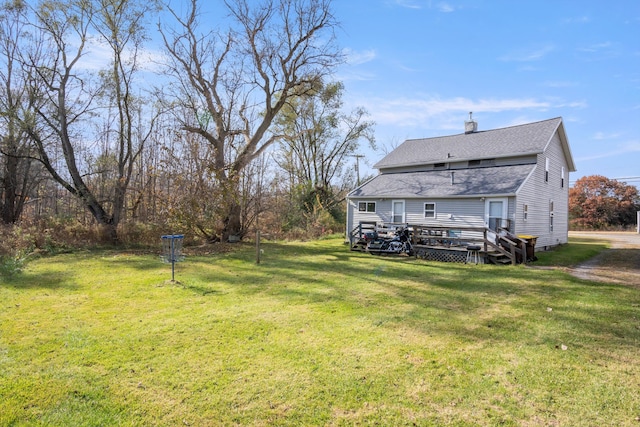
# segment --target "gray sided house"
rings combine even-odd
[[[547,248],[568,242],[568,205],[569,173],[576,171],[562,119],[558,118],[487,131],[477,131],[477,123],[470,119],[465,124],[465,133],[441,137],[407,140],[375,165],[380,174],[350,192],[347,198],[347,234],[361,222],[400,223],[444,227],[486,227],[494,230],[499,226],[507,227],[512,234],[537,236],[536,248]]]

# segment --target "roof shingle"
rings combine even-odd
[[[424,198],[490,196],[499,195],[514,195],[536,165],[531,163],[526,165],[504,166],[455,170],[447,170],[381,174],[351,192],[348,198]],[[451,172],[454,172],[453,185],[451,181]]]
[[[506,157],[542,153],[548,143],[562,122],[560,117],[532,123],[498,129],[439,137],[407,140],[377,163],[374,167],[380,169],[447,162]]]

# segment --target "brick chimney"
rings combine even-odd
[[[469,120],[465,122],[465,134],[469,134],[477,131],[478,123],[472,119],[472,112],[469,112]]]

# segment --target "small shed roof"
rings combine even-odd
[[[543,152],[557,130],[565,153],[570,171],[576,171],[561,117],[522,125],[484,131],[479,131],[448,136],[407,140],[377,163],[374,167],[381,170],[402,167],[446,162],[508,157],[525,155],[538,154]]]
[[[348,198],[438,198],[511,195],[515,195],[518,190],[535,167],[535,163],[526,165],[504,166],[455,170],[446,170],[380,174],[351,192]]]

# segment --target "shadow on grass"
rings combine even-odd
[[[302,243],[264,243],[261,264],[255,264],[255,251],[249,247],[235,252],[190,257],[182,264],[176,276],[185,290],[215,300],[222,298],[264,296],[280,301],[282,305],[306,305],[321,316],[338,312],[369,321],[372,327],[399,328],[412,328],[425,334],[450,334],[467,340],[487,343],[520,341],[529,344],[555,345],[558,341],[607,340],[621,347],[634,346],[640,339],[640,332],[629,319],[637,317],[640,298],[629,289],[593,283],[573,278],[563,271],[551,270],[534,270],[519,266],[468,265],[419,260],[407,257],[377,256],[351,251],[346,245],[321,242]],[[55,277],[24,273],[8,282],[4,279],[1,286],[11,286],[17,289],[39,286],[49,288],[75,288],[70,274],[57,272]],[[98,255],[118,268],[128,268],[145,272],[165,268],[154,255],[123,255],[104,253]],[[607,247],[601,243],[577,241],[560,248],[553,255],[567,251],[566,260],[576,261],[575,251],[581,254],[599,252]]]
[[[39,288],[46,289],[64,289],[73,290],[79,287],[73,280],[73,275],[69,272],[57,272],[53,274],[45,272],[41,273],[22,272],[6,276],[0,275],[0,287],[12,288],[18,290],[35,289]]]
[[[155,254],[148,254],[140,255],[125,253],[109,252],[107,253],[97,254],[105,259],[107,259],[110,263],[119,268],[128,268],[136,270],[155,270],[165,264],[159,255]]]
[[[204,282],[222,281],[244,295],[267,294],[289,304],[307,304],[329,313],[339,306],[371,319],[372,324],[390,328],[411,327],[426,333],[452,334],[469,340],[488,342],[512,342],[515,337],[528,344],[554,346],[560,342],[569,342],[578,347],[582,340],[607,341],[622,347],[633,346],[640,338],[640,333],[628,319],[638,314],[638,297],[629,295],[625,303],[617,303],[612,296],[627,292],[615,286],[609,286],[576,279],[562,271],[529,269],[522,266],[481,266],[425,261],[411,258],[386,256],[378,257],[350,251],[345,247],[314,247],[310,244],[269,244],[265,249],[266,255],[260,265],[255,265],[247,255],[238,259],[223,272],[204,272],[197,277]],[[607,248],[602,242],[574,242],[546,255],[561,256],[562,260],[572,264],[583,257],[588,258]],[[336,282],[333,272],[339,272],[344,279]]]

